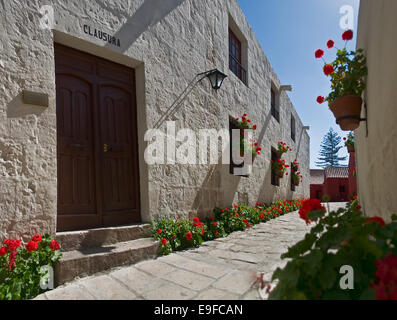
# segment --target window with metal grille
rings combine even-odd
[[[229,30],[229,69],[245,84],[247,84],[247,74],[245,69],[243,68],[242,63],[242,47],[241,42],[233,32],[230,28]]]

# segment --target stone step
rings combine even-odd
[[[124,242],[151,236],[151,224],[135,224],[125,226],[101,228],[77,231],[57,232],[56,234],[56,238],[61,244],[62,251],[70,251],[91,248],[100,247],[104,245],[114,244],[120,242]]]
[[[98,247],[87,248],[63,252],[63,257],[55,264],[55,281],[56,285],[60,285],[70,281],[77,277],[84,277],[116,267],[129,264],[133,264],[143,260],[152,259],[157,256],[158,242],[151,238],[143,238],[124,242],[120,242],[113,244],[109,244]]]

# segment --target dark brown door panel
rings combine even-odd
[[[58,231],[79,229],[126,224],[140,221],[139,184],[137,148],[137,138],[134,70],[60,45],[55,45],[57,108],[57,151],[58,173]],[[111,70],[115,71],[112,77],[108,75]]]

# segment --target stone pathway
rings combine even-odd
[[[178,252],[152,260],[146,261],[130,266],[122,267],[89,277],[76,280],[40,295],[36,299],[64,300],[87,299],[137,299],[160,300],[174,299],[217,300],[262,299],[256,280],[257,274],[263,272],[265,280],[269,280],[277,267],[283,267],[287,261],[281,260],[280,255],[285,252],[291,246],[303,238],[310,228],[299,217],[298,212],[293,212],[267,222],[256,225],[252,229],[232,233],[228,237],[206,242],[199,248]],[[346,204],[344,203],[331,203],[331,211]]]

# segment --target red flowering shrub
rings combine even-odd
[[[287,200],[275,203],[268,208],[264,203],[257,202],[255,209],[244,205],[237,205],[227,208],[218,208],[214,209],[215,217],[210,217],[203,221],[196,217],[191,221],[172,219],[161,219],[153,223],[153,230],[157,230],[161,230],[161,236],[158,232],[153,231],[153,235],[160,243],[159,249],[158,253],[162,255],[168,254],[174,251],[181,250],[193,247],[197,247],[204,241],[212,240],[221,237],[223,237],[232,232],[249,228],[253,225],[272,219],[289,212],[299,209],[303,200],[294,200],[292,201]]]
[[[397,300],[397,256],[390,252],[386,257],[375,262],[376,270],[375,277],[376,275],[376,281],[371,286],[376,292],[376,300]]]
[[[59,243],[55,240],[51,240],[49,235],[43,235],[35,234],[27,244],[23,245],[21,240],[15,239],[7,239],[3,241],[4,246],[0,250],[0,300],[9,300],[30,299],[45,291],[40,288],[40,281],[44,278],[48,276],[46,270],[44,273],[41,269],[42,266],[52,266],[62,256]]]
[[[313,211],[320,211],[323,215],[326,211],[325,207],[321,204],[320,200],[316,199],[307,199],[302,203],[302,207],[299,210],[299,216],[308,224],[314,220],[315,219],[313,216],[312,220],[309,216],[309,214]]]
[[[379,224],[381,226],[385,226],[385,223],[383,219],[379,217],[375,216],[376,217],[372,217],[368,219],[365,223],[366,224],[373,222],[375,222]],[[359,209],[357,204],[356,209],[359,210],[362,208],[360,206]]]
[[[318,201],[304,201],[300,213],[305,220],[315,220],[316,223],[300,242],[289,248],[288,252],[282,255],[282,259],[289,258],[288,262],[283,269],[278,268],[273,275],[272,280],[279,280],[276,287],[270,293],[269,299],[343,299],[347,300],[390,299],[397,299],[397,249],[395,245],[397,241],[397,215],[392,216],[392,222],[386,225],[378,216],[368,220],[361,211],[356,209],[358,201],[356,197],[346,208],[324,214],[324,210]],[[353,279],[353,287],[348,290],[342,290],[341,283],[343,274],[341,270],[342,266],[351,266],[354,272]],[[371,224],[369,220],[376,222]]]

